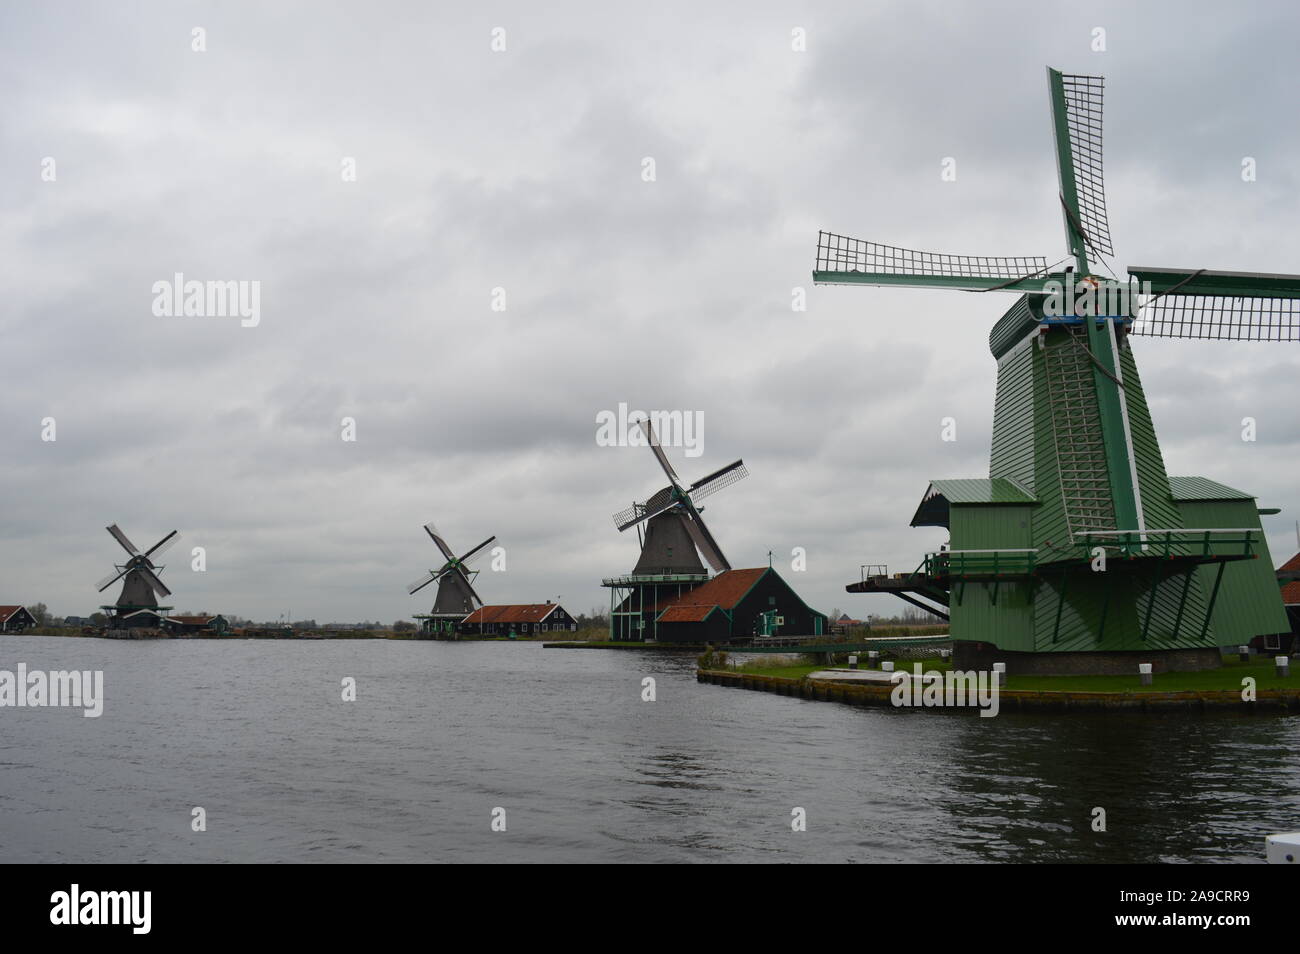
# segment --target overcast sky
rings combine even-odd
[[[609,602],[600,578],[630,571],[638,552],[634,533],[617,534],[609,516],[664,484],[646,448],[597,446],[596,415],[619,405],[703,414],[702,455],[667,451],[686,481],[743,457],[751,476],[708,501],[707,522],[735,567],[775,564],[815,608],[892,614],[905,604],[843,593],[863,562],[910,570],[945,534],[906,526],[930,478],[986,476],[995,375],[986,335],[1012,296],[811,286],[818,228],[914,248],[966,254],[1064,256],[1043,68],[1106,75],[1106,182],[1116,264],[1300,273],[1300,132],[1295,121],[1300,13],[1278,4],[681,3],[357,4],[161,3],[7,4],[0,14],[0,322],[6,344],[0,411],[0,602],[46,603],[58,614],[85,614],[117,597],[92,586],[123,554],[103,528],[116,521],[141,548],[179,528],[165,573],[177,607],[261,618],[392,621],[429,608],[433,592],[404,589],[438,555],[419,527],[434,519],[457,550],[495,533],[506,550],[506,572],[481,574],[477,588],[489,603],[557,599],[577,613]],[[1137,340],[1134,345],[1170,474],[1201,474],[1249,491],[1284,513],[1265,519],[1275,564],[1294,553],[1300,504],[1300,346]],[[152,284],[180,272],[190,279],[260,281],[260,321],[154,316]],[[207,572],[189,570],[191,547],[207,548]],[[807,549],[807,571],[790,572],[791,548]],[[1241,441],[1242,417],[1257,418],[1258,441]],[[939,439],[946,416],[957,418],[957,442]],[[1257,181],[1241,181],[1244,156],[1257,159]],[[797,286],[809,289],[805,313],[790,307]],[[957,181],[940,179],[943,158],[956,159]],[[42,419],[55,418],[57,440],[42,441]],[[356,420],[356,441],[342,441],[342,418]],[[1094,27],[1105,28],[1106,52],[1093,52]],[[494,287],[506,289],[506,310],[492,310]]]

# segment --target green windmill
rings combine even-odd
[[[1102,178],[1102,78],[1047,70],[1068,256],[1050,267],[1045,258],[964,256],[913,251],[822,232],[813,279],[817,284],[851,284],[1013,292],[1020,297],[993,327],[989,341],[998,371],[989,478],[932,481],[911,525],[946,527],[951,542],[908,574],[866,576],[846,588],[851,592],[890,592],[949,618],[957,663],[968,667],[1005,660],[1010,671],[1097,671],[1152,661],[1158,671],[1219,666],[1218,648],[1288,629],[1254,497],[1206,478],[1167,476],[1130,342],[1133,336],[1263,341],[1300,341],[1300,276],[1144,267],[1129,268],[1126,279],[1094,274],[1112,253]]]

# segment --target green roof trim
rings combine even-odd
[[[1195,476],[1169,476],[1172,499],[1179,501],[1190,501],[1255,500],[1254,496],[1227,486],[1207,478]]]
[[[1039,500],[1010,478],[971,478],[935,480],[931,482],[911,522],[912,526],[937,526],[948,527],[949,505],[1037,505]]]

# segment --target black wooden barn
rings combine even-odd
[[[0,607],[0,632],[21,632],[36,625],[36,621],[32,614],[22,605],[5,605]]]
[[[667,597],[651,610],[654,619],[648,621],[644,631],[657,641],[718,644],[760,636],[819,636],[827,633],[827,616],[807,606],[789,584],[771,567],[728,570],[678,596]]]

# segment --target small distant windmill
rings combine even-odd
[[[1094,276],[1112,250],[1102,175],[1102,78],[1048,70],[1059,192],[1069,254],[1054,266],[1041,257],[960,256],[916,251],[820,232],[814,282],[1016,293],[1021,296],[993,327],[989,342],[998,370],[989,478],[933,481],[912,523],[950,529],[951,550],[927,555],[917,571],[901,580],[882,575],[849,585],[850,592],[893,592],[913,603],[919,595],[949,608],[954,641],[996,646],[1001,653],[1139,653],[1146,662],[1182,654],[1177,665],[1218,665],[1217,648],[1286,628],[1254,497],[1203,477],[1168,477],[1135,363],[1130,336],[1300,342],[1300,276],[1130,266],[1127,279]]]
[[[154,562],[178,540],[178,532],[173,530],[147,551],[141,552],[114,523],[106,529],[130,556],[127,562],[115,566],[115,571],[95,585],[100,593],[120,580],[125,580],[117,603],[100,608],[111,613],[111,624],[114,628],[131,627],[155,627],[158,623],[157,613],[173,608],[169,606],[159,606],[157,598],[170,596],[171,592],[158,577],[163,567]]]
[[[702,517],[702,500],[748,476],[742,460],[738,460],[685,487],[667,459],[649,420],[641,419],[639,425],[670,484],[641,503],[637,502],[612,517],[619,532],[636,526],[642,552],[631,575],[603,580],[602,585],[611,588],[611,637],[615,639],[638,639],[646,635],[643,631],[660,597],[679,594],[709,579],[700,554],[718,574],[732,569]]]
[[[470,568],[496,539],[494,534],[458,559],[432,521],[423,528],[440,550],[445,562],[437,569],[431,569],[407,587],[408,593],[412,594],[435,582],[438,586],[434,605],[430,614],[417,615],[427,633],[438,636],[454,635],[458,623],[483,604],[471,583],[478,571]]]

